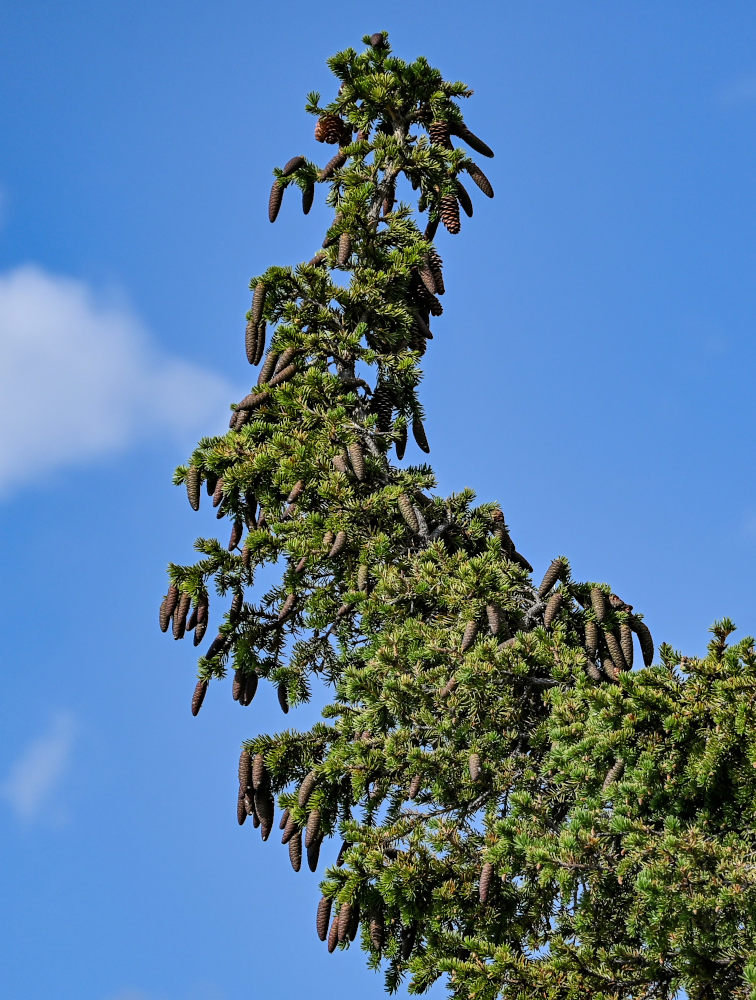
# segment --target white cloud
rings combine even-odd
[[[29,744],[25,750],[12,766],[6,778],[0,786],[0,794],[8,803],[16,818],[24,822],[33,822],[47,812],[52,802],[56,802],[55,815],[59,816],[59,800],[56,792],[70,764],[76,729],[74,717],[68,712],[59,712],[54,717],[47,731]]]
[[[225,380],[190,363],[162,354],[152,343],[141,323],[124,305],[101,299],[84,282],[50,274],[34,266],[23,266],[0,276],[0,425],[4,430],[0,443],[0,495],[28,482],[43,479],[56,470],[121,449],[152,431],[195,431],[220,428],[235,393]]]

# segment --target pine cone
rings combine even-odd
[[[654,645],[652,636],[646,624],[637,616],[633,616],[630,620],[630,626],[637,636],[639,641],[644,662],[647,667],[652,665],[654,656]]]
[[[335,539],[328,553],[328,558],[336,558],[345,548],[347,541],[347,533],[342,530],[337,533]]]
[[[445,289],[442,271],[443,263],[441,258],[437,251],[433,248],[429,253],[426,259],[434,279],[436,294],[445,294]]]
[[[285,808],[283,812],[279,821],[279,829],[284,830],[287,825],[289,820],[290,812],[289,808]]]
[[[254,670],[245,677],[244,688],[239,700],[241,705],[246,707],[252,702],[258,686],[259,680],[258,675]]]
[[[199,621],[194,631],[193,646],[199,646],[203,639],[207,629],[207,621]]]
[[[319,266],[326,261],[327,255],[324,251],[321,250],[316,253],[312,259],[308,262],[308,266],[315,267]]]
[[[252,364],[256,366],[260,363],[264,353],[266,342],[266,324],[264,320],[258,324],[257,331],[257,337],[254,356]],[[258,404],[264,402],[267,397],[266,393],[258,395]]]
[[[580,651],[582,663],[584,668],[590,677],[595,681],[599,682],[604,679],[601,673],[596,666],[592,656],[585,651]]]
[[[166,632],[178,601],[179,595],[178,587],[171,583],[161,605],[159,617],[159,625],[162,632]]]
[[[602,590],[598,587],[592,587],[590,593],[591,602],[596,618],[599,622],[603,621],[607,613],[607,607],[606,596]]]
[[[253,792],[249,790],[243,794],[242,799],[245,809],[247,815],[253,817],[253,823],[255,827],[259,826],[259,819],[256,814],[254,806]]]
[[[278,683],[277,692],[278,702],[284,714],[288,714],[289,706],[287,686],[285,682]]]
[[[254,810],[253,802],[251,806],[252,810],[250,814],[252,818],[254,828],[257,829],[260,827],[261,823],[260,819],[257,814]]]
[[[305,156],[299,155],[291,158],[284,166],[282,172],[282,177],[288,177],[306,162]]]
[[[350,234],[343,231],[339,237],[338,246],[337,262],[340,267],[345,267],[348,261],[352,251],[352,240]]]
[[[549,566],[543,578],[538,591],[538,598],[543,599],[553,587],[557,581],[564,579],[566,569],[566,565],[564,559],[560,557],[553,560]]]
[[[456,234],[460,232],[460,228],[459,203],[453,194],[443,195],[440,201],[439,209],[441,220],[447,230],[450,234]]]
[[[417,923],[413,922],[412,924],[404,929],[401,936],[402,943],[401,948],[401,957],[405,962],[409,959],[413,950],[417,933]]]
[[[494,192],[490,182],[482,170],[475,164],[470,164],[465,168],[474,182],[485,195],[490,198],[494,198]]]
[[[224,485],[222,476],[218,481],[212,497],[212,506],[217,507],[220,505],[224,497],[223,487]]]
[[[301,833],[297,830],[288,841],[289,855],[290,862],[294,871],[298,872],[301,867],[302,852]]]
[[[297,832],[298,828],[293,816],[289,815],[286,820],[283,831],[281,843],[283,844],[287,844]]]
[[[416,328],[421,336],[427,339],[433,339],[433,335],[423,314],[417,309],[410,309]],[[425,314],[427,317],[427,312]]]
[[[412,779],[410,783],[407,795],[407,798],[411,800],[415,799],[420,790],[422,782],[422,779],[420,775],[415,775]]]
[[[493,866],[489,861],[482,866],[479,885],[479,897],[480,903],[485,904],[488,899],[491,881],[493,874]]]
[[[187,621],[186,626],[186,631],[193,631],[197,624],[197,618],[198,610],[196,605],[195,605]]]
[[[244,679],[241,670],[237,668],[235,671],[232,686],[232,697],[234,701],[239,701],[244,689]]]
[[[621,647],[613,631],[607,629],[604,633],[604,639],[611,658],[618,670],[626,670],[627,666],[625,662]]]
[[[371,943],[374,949],[380,952],[383,948],[384,940],[384,924],[383,915],[379,910],[371,919],[369,929]]]
[[[323,896],[318,905],[316,917],[316,929],[318,937],[321,941],[325,941],[328,933],[332,902],[331,898]]]
[[[316,141],[331,144],[338,143],[344,135],[345,129],[345,124],[338,116],[331,114],[326,114],[319,118],[314,133]]]
[[[196,717],[200,711],[208,686],[208,680],[198,680],[195,687],[191,703],[191,714]]]
[[[338,922],[338,940],[340,944],[347,939],[348,930],[352,915],[352,906],[349,902],[344,902],[339,909]]]
[[[289,380],[298,370],[294,363],[288,365],[283,369],[276,373],[269,381],[269,387],[273,388]]]
[[[615,593],[611,593],[609,596],[609,603],[612,609],[616,611],[632,611],[632,606],[628,604]]]
[[[601,656],[601,665],[604,672],[609,679],[615,682],[618,681],[620,675],[620,671],[607,653]]]
[[[628,668],[631,669],[633,664],[633,648],[632,629],[626,622],[622,622],[619,627],[620,633],[620,644],[623,655]]]
[[[322,841],[322,837],[317,837],[310,845],[307,849],[307,856],[308,866],[311,872],[315,872],[317,869]]]
[[[240,754],[238,768],[239,788],[242,795],[250,785],[251,771],[252,762],[251,761],[251,755],[245,747]]]
[[[347,155],[341,151],[333,156],[318,174],[318,180],[323,181],[328,180],[335,172],[343,167],[347,160]]]
[[[359,565],[357,575],[357,589],[362,592],[366,592],[368,589],[369,575],[368,567],[364,563]]]
[[[419,267],[417,273],[423,285],[429,294],[435,295],[437,289],[436,286],[435,277],[429,265],[426,260],[423,265]]]
[[[272,829],[274,814],[274,800],[269,790],[266,788],[254,792],[254,799],[255,811],[260,819],[261,827],[261,837],[263,841],[267,840]]]
[[[339,921],[337,913],[334,917],[329,930],[327,946],[328,952],[331,953],[335,950],[338,943],[338,929]]]
[[[237,799],[237,821],[240,826],[246,821],[247,815],[246,807],[244,801],[244,797],[240,795]]]
[[[477,782],[479,780],[482,771],[480,754],[476,753],[470,754],[469,763],[469,771],[470,777],[473,782]]]
[[[414,418],[412,424],[412,430],[415,441],[420,449],[426,454],[430,452],[430,448],[423,423],[419,418]]]
[[[296,600],[296,596],[293,594],[289,594],[284,601],[279,610],[277,621],[280,622],[284,621],[294,613]]]
[[[397,501],[400,512],[406,523],[412,532],[416,534],[420,532],[419,523],[414,508],[410,499],[406,494],[401,494]]]
[[[360,910],[359,903],[355,902],[352,908],[352,912],[347,931],[347,937],[349,941],[354,941],[359,930],[360,920]]]
[[[599,631],[597,623],[592,620],[585,621],[585,646],[590,656],[595,657],[598,649],[599,637]]]
[[[345,474],[348,474],[347,455],[344,450],[343,452],[333,456],[331,460],[333,465],[336,470]]]
[[[252,768],[251,772],[252,782],[252,786],[255,791],[265,788],[269,785],[269,778],[266,770],[264,758],[262,754],[258,752],[252,762]]]
[[[267,382],[272,375],[278,358],[277,352],[271,349],[267,354],[262,367],[260,370],[257,381],[257,385],[259,386]]]
[[[200,499],[201,474],[198,467],[190,465],[187,471],[185,483],[189,502],[192,509],[196,511],[199,509]]]
[[[464,124],[452,126],[453,134],[457,136],[467,143],[470,147],[481,155],[488,157],[493,157],[494,153],[489,146],[473,133]]]
[[[278,359],[274,370],[274,374],[278,374],[287,367],[297,354],[299,350],[295,347],[289,347],[284,350]]]
[[[607,773],[602,786],[602,793],[606,793],[611,785],[615,783],[621,776],[624,771],[625,765],[623,760],[617,760]]]
[[[434,239],[439,225],[440,217],[429,219],[429,220],[424,231],[423,237],[425,241],[430,242]]]
[[[205,484],[207,496],[211,498],[217,485],[218,477],[214,472],[206,472]]]
[[[251,321],[256,325],[260,322],[264,308],[267,291],[266,284],[262,281],[258,281],[254,289],[253,298],[250,314]]]
[[[501,625],[501,617],[499,607],[495,604],[491,603],[486,605],[486,613],[490,631],[495,637],[499,633]]]
[[[544,615],[544,627],[549,628],[557,616],[565,599],[565,595],[564,591],[560,590],[552,594],[546,604]]]
[[[401,461],[403,459],[407,442],[407,428],[405,423],[400,426],[395,444],[396,454],[397,460]]]
[[[459,203],[466,215],[469,217],[473,217],[473,204],[468,192],[464,187],[461,182],[457,181],[456,186],[456,196]]]
[[[388,47],[388,45],[383,32],[375,32],[370,37],[370,44],[373,48],[380,49],[384,49]]]
[[[268,216],[271,223],[275,222],[281,206],[284,190],[284,186],[276,179],[272,186],[269,198],[268,209]]]
[[[461,646],[461,653],[466,653],[472,646],[474,644],[477,637],[479,628],[477,621],[472,621],[467,622],[463,635]]]
[[[321,814],[320,809],[316,807],[309,813],[306,827],[305,846],[309,848],[313,841],[318,836],[320,825]]]
[[[303,214],[308,215],[312,207],[314,199],[315,189],[314,183],[310,183],[303,189],[302,196],[302,206]]]
[[[362,446],[359,441],[354,441],[348,445],[347,449],[351,465],[355,475],[360,482],[364,482],[366,475],[366,468]]]
[[[336,861],[336,866],[340,867],[343,865],[346,853],[351,845],[346,841],[342,841],[342,842]]]
[[[458,684],[458,682],[455,676],[452,676],[449,680],[444,686],[439,693],[441,698],[445,698],[454,691]]]
[[[428,130],[429,136],[432,144],[446,148],[451,148],[449,125],[445,121],[435,120],[430,123]]]
[[[179,597],[177,606],[173,615],[173,626],[172,630],[174,639],[178,640],[184,636],[186,625],[186,619],[191,603],[191,598],[189,594],[182,592]]]
[[[212,642],[205,655],[205,659],[211,659],[216,655],[222,651],[225,645],[225,638],[222,633],[218,633]]]
[[[231,551],[237,548],[243,534],[243,523],[241,519],[237,518],[233,524],[229,539],[228,550]]]

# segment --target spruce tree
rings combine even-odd
[[[266,841],[274,828],[276,806],[292,866],[318,869],[321,844],[338,839],[313,908],[316,932],[329,951],[350,947],[359,935],[371,967],[383,967],[390,992],[407,975],[410,991],[420,993],[443,976],[453,997],[625,1000],[632,998],[756,998],[756,737],[756,655],[752,638],[730,645],[731,622],[717,623],[707,657],[691,660],[663,644],[655,666],[653,640],[640,614],[602,582],[573,580],[567,558],[555,558],[539,583],[517,549],[498,503],[476,504],[471,489],[440,498],[430,465],[400,465],[410,431],[422,451],[429,452],[418,389],[423,359],[448,281],[435,240],[439,224],[455,235],[472,206],[462,175],[490,199],[493,187],[473,155],[494,154],[466,125],[459,104],[472,93],[462,82],[449,83],[422,57],[409,64],[391,55],[386,32],[364,37],[366,51],[345,50],[328,61],[340,87],[330,104],[314,93],[307,98],[317,140],[335,150],[322,167],[297,154],[276,171],[267,209],[272,223],[300,191],[305,214],[320,190],[335,214],[321,247],[307,264],[271,267],[254,279],[244,347],[249,364],[261,366],[255,387],[233,407],[227,435],[204,438],[176,476],[197,511],[203,489],[229,533],[228,543],[200,537],[194,565],[169,565],[170,585],[160,609],[160,627],[201,644],[213,619],[191,705],[195,715],[230,673],[232,698],[249,706],[261,679],[275,685],[283,713],[308,700],[315,683],[329,694],[322,720],[308,730],[251,736],[240,750],[237,821],[251,821]],[[263,566],[280,570],[276,584],[261,594],[254,577]],[[400,200],[397,184],[415,192],[413,205]]]

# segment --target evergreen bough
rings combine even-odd
[[[211,611],[231,600],[203,657],[191,711],[198,713],[210,681],[233,671],[233,698],[248,706],[262,677],[275,685],[283,711],[307,701],[317,679],[331,695],[320,722],[304,733],[291,729],[246,740],[239,768],[238,823],[249,817],[267,839],[277,798],[293,867],[317,868],[322,843],[338,835],[343,845],[322,882],[315,929],[330,951],[349,947],[359,931],[371,967],[384,966],[388,991],[409,973],[409,990],[420,994],[443,975],[453,997],[624,1000],[631,998],[756,998],[756,837],[756,657],[752,638],[728,645],[732,622],[717,622],[706,658],[686,658],[665,644],[654,666],[651,634],[634,610],[602,583],[573,581],[566,557],[556,558],[537,587],[496,503],[475,506],[472,490],[441,499],[429,464],[400,467],[409,429],[422,450],[428,450],[418,386],[432,318],[441,314],[442,262],[433,240],[439,223],[455,234],[469,197],[458,179],[464,171],[488,197],[494,189],[466,148],[488,157],[493,151],[466,126],[458,103],[472,93],[463,83],[449,83],[422,57],[408,64],[392,56],[386,33],[376,33],[360,55],[348,48],[328,61],[341,86],[329,105],[309,94],[317,139],[339,149],[324,167],[296,155],[276,173],[268,209],[272,222],[300,188],[305,213],[320,183],[335,214],[322,247],[308,264],[271,267],[255,279],[245,341],[248,361],[262,365],[257,385],[234,407],[227,435],[203,439],[176,477],[196,510],[202,485],[230,529],[229,544],[200,537],[195,565],[169,565],[170,586],[159,615],[161,628],[202,641]],[[256,570],[278,566],[281,578],[262,595],[253,589]],[[415,207],[400,200],[405,180],[418,195]],[[645,665],[631,672],[634,636]]]

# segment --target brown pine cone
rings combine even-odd
[[[337,262],[340,267],[345,267],[348,261],[352,251],[352,240],[350,234],[343,231],[339,237],[338,245]]]
[[[266,343],[266,324],[264,320],[258,324],[257,331],[257,337],[254,356],[253,357],[253,365],[258,365],[263,357]],[[264,393],[257,397],[260,404],[264,402],[267,397]]]
[[[439,225],[440,217],[431,218],[426,225],[423,237],[425,241],[430,242],[434,239]]]
[[[275,368],[278,357],[277,351],[270,350],[267,354],[262,367],[260,370],[257,381],[258,386],[268,381],[272,375]]]
[[[315,189],[314,183],[308,183],[303,190],[302,195],[302,206],[303,214],[308,215],[312,207],[314,199]]]
[[[301,833],[297,830],[288,841],[289,855],[290,862],[294,871],[298,872],[301,867],[302,852]]]
[[[370,44],[373,48],[380,49],[384,49],[388,47],[385,37],[383,32],[375,32],[370,37]]]
[[[359,591],[364,592],[368,590],[369,580],[369,573],[368,566],[364,564],[360,564],[357,575],[357,587]]]
[[[439,209],[441,220],[447,230],[450,234],[456,234],[460,232],[460,227],[459,204],[454,195],[448,194],[441,197]]]
[[[320,117],[316,125],[314,134],[316,141],[331,144],[338,143],[344,137],[345,131],[345,123],[338,116],[331,114],[327,114]]]
[[[251,767],[252,765],[250,752],[244,747],[240,754],[238,768],[238,772],[240,795],[244,793],[250,785]]]
[[[333,465],[336,470],[345,474],[348,474],[347,454],[345,450],[343,450],[338,454],[333,456],[331,460]]]
[[[430,267],[426,261],[423,265],[418,268],[417,272],[423,285],[429,293],[435,295],[436,291],[436,286],[435,277]]]
[[[307,849],[307,856],[308,866],[311,872],[315,872],[317,869],[322,841],[322,837],[317,837],[310,845]]]
[[[337,946],[338,942],[338,929],[339,921],[337,913],[332,920],[328,936],[327,947],[329,953],[333,953]]]
[[[217,485],[218,477],[215,473],[209,471],[206,472],[205,485],[207,496],[211,498]]]
[[[398,428],[398,435],[395,444],[396,454],[397,460],[401,461],[403,459],[406,448],[407,440],[407,427],[405,422]]]
[[[412,314],[416,329],[421,336],[427,339],[433,339],[433,335],[423,314],[418,309],[411,309],[410,311]],[[425,316],[427,316],[429,312],[425,311]]]
[[[261,836],[263,841],[267,840],[271,832],[274,816],[274,800],[268,788],[262,788],[254,792],[254,802],[255,810],[261,822]]]
[[[452,676],[449,680],[440,691],[439,694],[441,698],[445,698],[454,691],[458,684],[458,682],[455,676]]]
[[[447,148],[451,148],[449,125],[445,121],[433,120],[428,127],[428,131],[431,143],[435,145]]]
[[[473,204],[468,192],[464,187],[461,182],[457,181],[456,186],[456,196],[459,203],[466,215],[469,217],[473,217]]]
[[[360,908],[359,903],[355,902],[353,905],[352,912],[347,931],[347,936],[349,941],[354,941],[359,930],[360,922]]]
[[[261,822],[259,817],[254,809],[254,805],[252,802],[251,807],[252,810],[250,814],[252,818],[253,823],[253,827],[256,829],[261,826]]]
[[[393,401],[389,388],[383,383],[379,383],[376,388],[371,400],[370,407],[371,411],[377,415],[378,419],[377,423],[378,429],[384,433],[388,431],[391,425],[391,419],[393,411]]]
[[[241,705],[246,707],[252,702],[258,686],[259,678],[257,673],[254,670],[245,677],[243,692],[240,696],[239,701]]]
[[[193,645],[196,647],[202,642],[207,629],[207,621],[198,621],[194,631]]]
[[[477,782],[481,775],[482,770],[481,761],[481,756],[477,753],[470,754],[469,763],[469,769],[470,777],[473,782]]]
[[[581,650],[579,655],[584,668],[590,677],[595,681],[601,681],[604,679],[601,673],[596,666],[592,656],[588,654],[588,651]]]
[[[279,829],[284,830],[287,825],[289,820],[290,812],[289,808],[285,808],[280,818],[279,823]]]
[[[287,367],[297,354],[297,348],[293,347],[289,347],[284,350],[279,357],[274,370],[274,374],[277,374]]]
[[[225,645],[225,638],[222,633],[218,633],[212,642],[205,655],[205,658],[210,659],[222,651]]]
[[[267,772],[263,755],[259,752],[254,758],[252,762],[252,768],[251,772],[252,782],[252,786],[255,791],[267,787],[269,783],[269,778]]]
[[[352,906],[349,902],[344,902],[339,909],[338,924],[338,942],[344,942],[347,938],[348,930],[352,915]]]
[[[436,294],[445,294],[445,289],[442,271],[443,263],[441,258],[437,251],[433,247],[426,258],[428,266],[432,273],[434,280]]]
[[[179,592],[177,587],[171,583],[161,605],[159,617],[159,625],[162,632],[166,632],[172,617],[179,598]]]
[[[253,299],[250,311],[250,318],[255,325],[260,322],[264,308],[267,291],[266,284],[262,281],[258,281],[254,288]]]
[[[383,914],[379,911],[373,915],[370,922],[369,929],[371,943],[374,949],[380,952],[383,948],[384,940],[384,925]]]
[[[486,903],[488,899],[491,881],[493,874],[493,866],[489,861],[482,866],[479,885],[479,899],[482,904]]]
[[[546,604],[544,615],[544,627],[549,628],[557,616],[565,600],[565,595],[564,591],[560,590],[552,594]]]
[[[621,672],[614,663],[608,653],[601,656],[601,665],[604,672],[609,679],[615,682],[618,681]]]
[[[364,482],[366,475],[366,468],[362,446],[359,441],[354,441],[347,446],[348,453],[350,462],[355,475],[360,482]]]
[[[281,843],[283,844],[287,844],[297,832],[298,828],[293,816],[289,815],[286,820],[283,831]]]
[[[282,202],[284,187],[277,179],[272,186],[269,198],[268,209],[268,218],[271,223],[275,222],[279,212]]]
[[[296,365],[292,363],[288,365],[277,373],[270,379],[268,384],[271,389],[289,380],[298,370]]]
[[[500,632],[501,622],[500,608],[495,604],[491,603],[486,605],[486,613],[490,631],[495,637]]]
[[[466,653],[472,646],[474,644],[478,634],[479,629],[477,621],[471,621],[467,622],[463,635],[461,646],[461,653]]]
[[[401,494],[397,501],[400,512],[407,525],[413,533],[418,534],[420,529],[418,520],[414,508],[410,499],[406,494]]]
[[[177,605],[173,615],[173,626],[172,630],[174,639],[181,639],[184,635],[186,627],[186,620],[191,604],[191,598],[189,594],[182,592],[179,597]]]
[[[196,604],[191,612],[186,624],[186,631],[193,631],[197,624],[197,618],[198,610]]]
[[[418,417],[412,420],[412,430],[414,439],[418,446],[423,452],[428,453],[430,452],[430,448],[425,431],[423,423]]]
[[[457,136],[467,143],[470,147],[481,155],[488,157],[493,157],[494,153],[491,148],[463,124],[459,125],[454,124],[451,128],[452,133]]]
[[[413,922],[412,924],[404,929],[401,936],[402,943],[401,950],[401,957],[405,962],[409,959],[413,950],[417,933],[417,923]]]
[[[228,543],[228,550],[231,551],[237,547],[242,537],[243,531],[243,524],[242,520],[237,518],[233,524]]]
[[[212,506],[217,507],[220,505],[224,497],[223,487],[224,485],[222,476],[218,481],[212,497]]]
[[[345,858],[346,853],[351,845],[346,841],[342,841],[342,843],[336,860],[336,864],[339,868],[343,865]]]
[[[199,509],[200,499],[201,474],[198,467],[190,465],[187,471],[185,483],[189,502],[192,509],[196,511]]]
[[[332,904],[332,899],[328,897],[322,896],[318,905],[316,917],[316,930],[318,937],[321,941],[325,941],[327,936]]]
[[[412,779],[410,783],[407,795],[407,798],[411,800],[415,799],[420,790],[422,782],[422,779],[420,775],[415,775]]]
[[[309,847],[313,841],[318,836],[320,825],[321,814],[320,809],[316,807],[309,813],[306,827],[305,846]]]
[[[338,170],[343,167],[347,160],[347,155],[341,151],[333,156],[318,174],[318,180],[323,181],[327,180]]]
[[[304,156],[300,155],[291,158],[284,166],[282,172],[282,177],[288,177],[307,161]]]
[[[546,571],[538,590],[538,597],[543,599],[553,587],[557,581],[565,579],[566,565],[564,559],[560,557],[553,560]]]
[[[208,680],[198,680],[195,687],[191,703],[191,714],[196,717],[200,711],[208,686]]]
[[[612,661],[618,670],[626,670],[627,668],[620,645],[613,631],[606,629],[603,636]]]
[[[237,821],[239,826],[243,825],[247,817],[247,813],[243,795],[242,797],[240,794],[237,798]]]
[[[303,493],[305,486],[304,482],[300,478],[294,485],[288,495],[286,501],[287,504],[295,503]]]
[[[607,773],[602,786],[602,793],[606,793],[612,784],[613,784],[621,777],[625,767],[625,763],[621,760],[617,760]]]
[[[652,665],[654,654],[654,645],[652,636],[646,624],[637,616],[633,616],[630,620],[630,626],[637,636],[639,641],[644,662],[647,667]]]
[[[628,669],[632,668],[633,662],[633,648],[632,629],[626,622],[622,622],[619,627],[620,633],[620,644],[625,661],[627,665]]]
[[[591,602],[596,618],[599,622],[603,621],[607,613],[607,607],[606,596],[600,588],[595,586],[591,588],[590,595]]]
[[[293,594],[289,594],[284,601],[279,610],[277,621],[280,622],[284,621],[294,613],[296,600],[296,596]]]
[[[278,684],[277,691],[278,702],[284,714],[288,714],[289,710],[288,692],[286,682],[282,682]]]
[[[598,649],[599,637],[599,631],[597,623],[592,620],[585,621],[585,643],[586,649],[591,656],[595,656]]]
[[[474,182],[485,195],[490,198],[494,198],[494,192],[490,182],[482,170],[475,164],[470,164],[465,168]]]
[[[633,607],[620,598],[617,594],[611,593],[608,598],[611,609],[618,611],[632,611]]]
[[[333,544],[328,553],[328,558],[336,558],[344,549],[346,545],[348,537],[346,531],[340,530],[336,535]]]
[[[316,253],[312,259],[308,262],[308,266],[315,267],[319,266],[326,261],[327,255],[324,251],[321,250]]]

